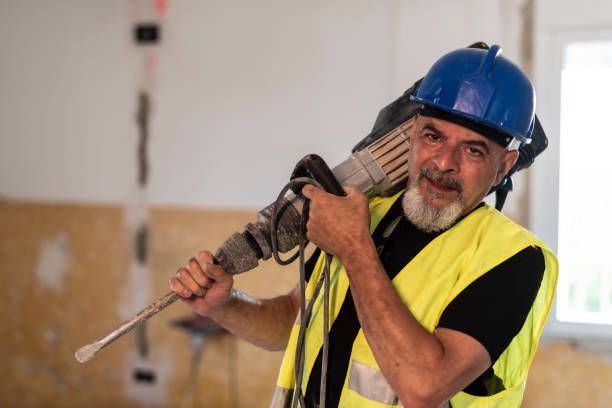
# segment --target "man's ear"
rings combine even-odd
[[[502,158],[498,171],[496,175],[495,181],[493,185],[495,186],[501,182],[506,175],[514,165],[518,159],[519,155],[518,150],[514,150],[510,151],[505,151]]]

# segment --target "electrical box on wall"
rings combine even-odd
[[[161,28],[159,24],[155,23],[138,23],[134,28],[134,41],[139,45],[153,45],[158,44],[161,40]]]

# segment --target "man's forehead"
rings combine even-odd
[[[504,151],[502,147],[485,136],[473,130],[455,123],[441,119],[422,115],[418,115],[416,119],[417,123],[417,130],[422,131],[426,129],[437,132],[444,136],[451,137],[449,136],[460,137],[466,140],[470,140],[482,142],[494,149],[499,148]]]

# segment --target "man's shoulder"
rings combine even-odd
[[[460,261],[461,269],[455,290],[460,291],[484,274],[517,255],[522,260],[524,256],[543,257],[546,264],[553,265],[556,261],[550,249],[532,233],[491,207],[485,205],[478,208],[463,219],[453,227],[437,238],[439,243],[438,250],[434,252],[436,256],[436,262],[446,262],[450,267]],[[537,254],[529,250],[522,252],[528,248],[537,248]],[[531,264],[531,261],[527,260],[527,264]]]
[[[537,246],[547,250],[547,246],[532,232],[494,208],[485,203],[483,203],[454,226],[450,229],[464,229],[470,231],[475,237],[484,235],[495,237],[496,240],[503,239],[513,241],[522,241],[530,243],[533,246]]]

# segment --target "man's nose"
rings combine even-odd
[[[438,170],[445,172],[458,172],[460,160],[459,155],[460,153],[458,148],[450,146],[444,146],[438,150],[432,159],[433,163],[437,166]]]

